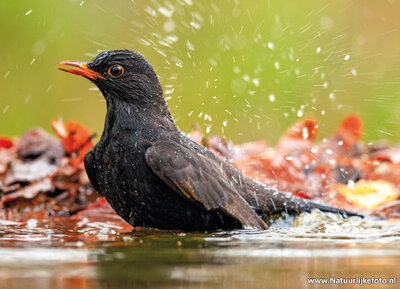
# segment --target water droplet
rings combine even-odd
[[[253,84],[258,87],[260,84],[260,80],[258,78],[254,78],[253,80]]]
[[[270,94],[269,97],[270,102],[274,102],[275,100],[276,99],[274,94]]]
[[[303,117],[304,113],[304,111],[302,110],[298,110],[297,115],[297,117]]]
[[[347,186],[348,188],[354,190],[355,188],[355,184],[353,180],[349,180]]]
[[[197,30],[199,30],[201,28],[200,24],[194,21],[190,22],[190,25]]]
[[[171,10],[170,10],[164,7],[160,7],[158,10],[160,13],[161,14],[166,17],[168,17],[168,18],[172,16],[173,12],[172,8]]]
[[[304,140],[307,140],[309,136],[309,131],[307,127],[304,127],[302,130],[302,136]]]

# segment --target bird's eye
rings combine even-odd
[[[123,67],[119,65],[114,65],[109,68],[108,73],[109,75],[115,78],[117,78],[123,75],[124,71]]]

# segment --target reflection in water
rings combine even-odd
[[[111,219],[102,222],[87,217],[83,220],[43,221],[32,220],[20,223],[6,222],[0,223],[0,288],[191,288],[297,288],[308,288],[307,278],[324,277],[397,277],[397,267],[400,261],[400,224],[389,221],[366,221],[356,218],[345,220],[316,212],[304,214],[295,221],[296,226],[283,228],[280,220],[274,222],[280,226],[263,232],[247,230],[240,230],[228,232],[194,233],[171,232],[152,230],[138,230],[131,232],[122,222]],[[383,288],[396,288],[396,285],[387,285]],[[359,285],[346,285],[346,288],[354,288]],[[323,288],[313,284],[312,288]]]

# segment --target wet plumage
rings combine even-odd
[[[88,64],[79,62],[65,62],[59,63],[77,68],[64,70],[87,77],[99,87],[107,102],[107,112],[104,130],[99,143],[85,155],[85,168],[91,182],[96,190],[105,197],[118,214],[132,225],[164,229],[199,230],[223,228],[227,229],[245,227],[259,229],[269,228],[260,217],[283,212],[298,213],[316,208],[326,211],[345,214],[349,213],[336,208],[300,198],[274,190],[245,176],[229,163],[188,138],[177,129],[163,97],[162,87],[151,65],[138,53],[127,50],[115,50],[101,53]]]

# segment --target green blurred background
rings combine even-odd
[[[328,1],[324,0],[296,1],[251,0],[245,1],[210,0],[104,1],[0,0],[0,17],[1,62],[0,71],[0,135],[19,135],[31,126],[42,126],[49,130],[50,119],[61,117],[65,120],[78,120],[100,135],[104,121],[105,105],[103,98],[89,81],[57,70],[55,64],[62,60],[90,60],[101,50],[126,48],[137,51],[144,55],[154,67],[163,85],[168,103],[179,127],[187,133],[194,123],[210,134],[219,134],[238,142],[267,138],[273,143],[287,127],[302,116],[313,115],[321,121],[320,138],[330,135],[347,113],[359,113],[365,122],[365,141],[387,138],[399,142],[400,116],[400,2],[395,0]]]

